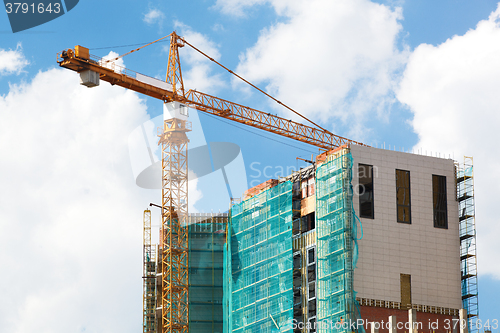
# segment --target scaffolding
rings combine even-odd
[[[224,276],[224,332],[291,332],[293,316],[292,262],[293,258],[292,241],[292,185],[291,181],[285,181],[238,204],[232,206],[230,222],[228,226],[226,246],[224,250],[225,267]]]
[[[143,216],[143,223],[144,227],[143,232],[143,236],[144,240],[143,245],[143,333],[156,333],[156,322],[155,318],[156,298],[156,246],[151,244],[151,210],[145,209]]]
[[[459,204],[459,222],[461,273],[462,295],[462,306],[467,312],[468,319],[478,316],[478,295],[477,272],[476,241],[475,215],[473,157],[464,157],[464,162],[462,166],[457,166],[457,200]],[[470,325],[469,319],[469,332],[477,332],[476,325]]]
[[[316,229],[317,259],[317,332],[327,333],[334,332],[345,332],[349,330],[343,324],[356,320],[356,307],[355,294],[353,288],[353,272],[357,258],[356,220],[352,206],[352,189],[351,185],[352,173],[352,158],[350,153],[346,148],[334,155],[330,155],[327,160],[316,169],[316,193],[317,197],[316,210],[317,225]]]
[[[189,215],[189,311],[190,315],[189,322],[189,332],[194,333],[223,332],[223,308],[222,304],[223,296],[223,248],[225,243],[226,229],[228,218],[228,213],[216,214],[209,214],[195,213]]]

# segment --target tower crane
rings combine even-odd
[[[328,150],[350,143],[364,145],[364,144],[333,134],[301,115],[223,66],[174,32],[167,36],[113,59],[104,59],[91,55],[88,48],[78,45],[73,49],[64,50],[56,56],[59,66],[80,73],[81,84],[91,87],[98,86],[101,80],[117,85],[160,100],[165,103],[176,102],[181,106],[180,112],[174,113],[171,119],[164,120],[163,127],[158,135],[162,153],[162,205],[161,246],[157,255],[163,259],[158,264],[162,280],[161,289],[161,298],[162,316],[160,329],[162,333],[167,332],[187,333],[189,329],[189,313],[188,226],[188,193],[187,189],[188,175],[187,149],[188,143],[187,133],[192,129],[186,115],[181,110],[185,106],[210,114],[306,143]],[[213,96],[191,89],[185,92],[180,64],[179,49],[187,45],[197,51],[296,114],[310,122],[313,126],[306,125]],[[139,73],[117,65],[114,61],[124,56],[170,36],[170,44],[166,80],[162,81]],[[149,332],[145,325],[144,332]]]

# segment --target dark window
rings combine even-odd
[[[358,168],[359,188],[358,187],[359,193],[360,217],[374,219],[374,204],[373,181],[373,166],[369,165],[359,164]]]
[[[294,253],[293,258],[293,269],[296,270],[300,270],[302,267],[301,259],[301,254],[299,251],[298,253]]]
[[[299,287],[294,287],[293,292],[294,307],[302,304],[302,292],[301,294],[302,289]]]
[[[303,297],[302,292],[303,288],[302,283],[302,277],[301,273],[302,269],[302,257],[301,252],[296,252],[293,256],[293,295],[294,319],[298,322],[303,322],[302,303],[302,299]]]
[[[432,175],[433,197],[433,207],[434,223],[434,227],[448,229],[447,212],[447,204],[446,181],[446,176]]]
[[[315,229],[315,212],[312,212],[308,214],[301,217],[301,232],[306,232]]]
[[[312,299],[316,297],[315,282],[310,282],[308,286],[308,298],[311,299]]]
[[[306,281],[307,290],[308,318],[313,318],[316,314],[316,247],[312,247],[307,249],[307,270]]]
[[[316,316],[316,299],[313,299],[308,301],[308,317],[310,318],[314,316]]]
[[[411,223],[411,211],[410,188],[410,172],[403,170],[396,170],[396,186],[397,208],[397,221],[405,223]]]
[[[316,279],[316,265],[314,264],[310,265],[309,264],[307,273],[308,275],[308,281],[315,281]]]
[[[315,263],[315,247],[313,247],[308,249],[308,265]]]

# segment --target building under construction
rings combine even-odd
[[[62,51],[57,57],[60,66],[80,73],[81,84],[90,87],[99,86],[101,80],[163,101],[166,109],[163,127],[158,131],[161,150],[161,225],[159,246],[151,245],[151,211],[144,212],[144,267],[143,332],[243,332],[362,332],[369,328],[365,323],[403,322],[442,323],[434,327],[418,327],[417,331],[452,332],[466,328],[448,324],[454,319],[469,319],[478,316],[473,158],[465,158],[462,164],[449,159],[374,148],[336,135],[287,107],[297,115],[310,122],[310,126],[218,98],[192,89],[185,91],[181,74],[179,48],[188,46],[220,65],[174,32],[154,42],[171,37],[166,81],[162,81],[121,67],[113,61],[141,49],[150,43],[109,61],[92,55],[87,48],[80,46]],[[187,133],[191,131],[188,107],[222,118],[315,146],[324,150],[310,166],[281,179],[271,179],[245,192],[241,201],[231,205],[227,215],[194,215],[188,213],[188,194]],[[415,332],[414,327],[379,327],[380,332]],[[282,106],[286,105],[259,89]],[[232,74],[250,83],[221,65]]]
[[[459,327],[446,329],[444,322],[459,318],[460,309],[465,309],[469,318],[478,315],[475,245],[473,172],[472,159],[466,158],[463,164],[458,164],[451,159],[425,156],[357,145],[347,145],[317,156],[314,164],[281,179],[272,179],[246,191],[241,202],[233,204],[228,214],[190,214],[189,222],[189,332],[345,332],[353,330],[334,324],[362,320],[366,331],[368,322],[387,322],[389,315],[404,323],[409,320],[408,310],[414,309],[417,321],[426,325],[437,320],[444,324],[433,328],[435,332],[458,331]],[[388,332],[387,328],[381,327],[379,332]],[[156,318],[160,317],[160,303]]]

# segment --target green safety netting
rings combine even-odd
[[[189,331],[195,333],[221,333],[223,329],[223,255],[223,249],[225,241],[225,232],[227,220],[227,216],[212,216],[200,214],[193,214],[190,218],[191,223],[188,228],[189,236]]]
[[[292,240],[292,182],[284,182],[271,189],[261,193],[232,207],[227,232],[227,242],[224,248],[224,298],[223,302],[224,324],[224,332],[291,332],[293,319]],[[317,332],[348,332],[354,329],[339,324],[352,322],[361,317],[353,288],[353,272],[358,258],[357,233],[359,221],[354,212],[352,201],[352,157],[350,153],[346,153],[319,166],[316,172],[316,235],[317,257]]]
[[[227,242],[224,251],[224,332],[291,332],[291,324],[293,317],[292,244],[292,183],[287,181],[242,202],[232,207],[227,233]]]
[[[359,317],[359,306],[355,300],[355,293],[353,289],[353,272],[356,265],[358,255],[357,240],[357,232],[359,220],[355,215],[352,203],[352,157],[350,153],[345,153],[336,158],[322,164],[316,169],[316,214],[317,270],[317,332],[325,333],[336,332],[348,332],[353,331],[352,326],[347,326],[348,323],[355,322]]]

